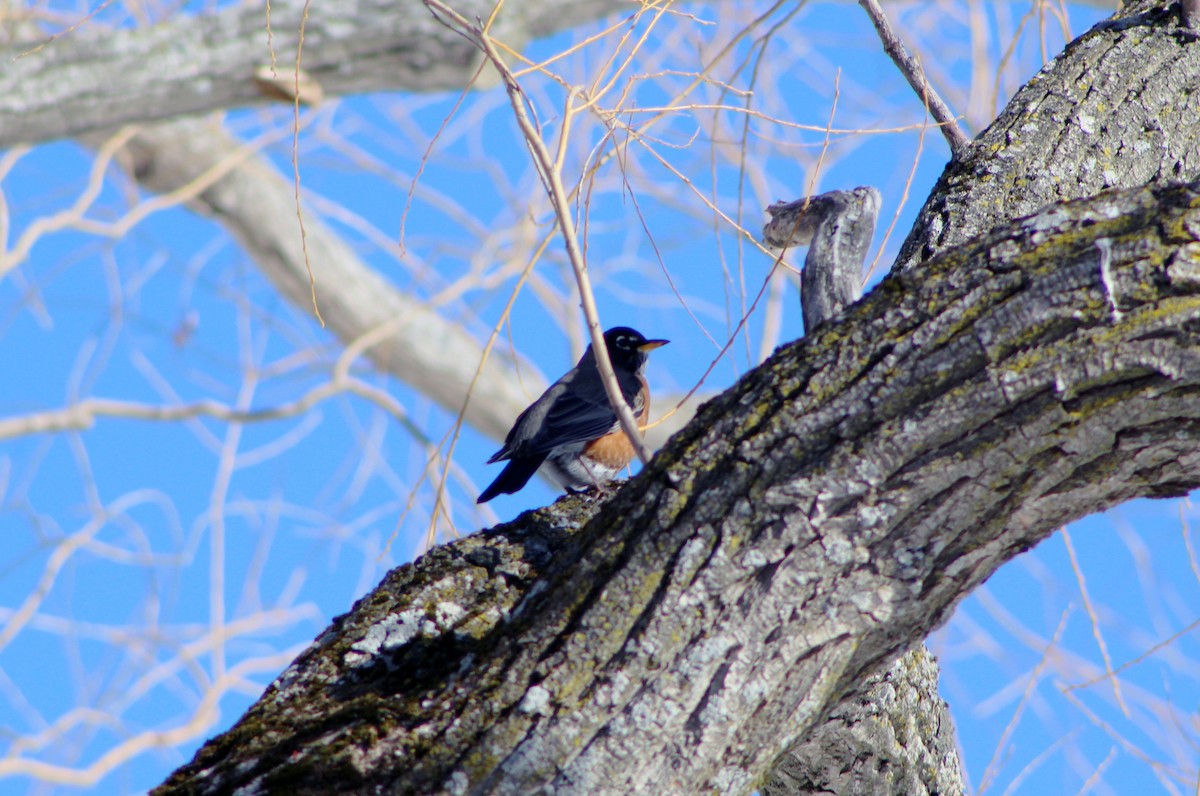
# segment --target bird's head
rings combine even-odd
[[[636,372],[644,365],[648,352],[670,342],[664,339],[647,339],[640,332],[628,327],[615,327],[604,332],[604,338],[609,357],[615,368],[624,368]]]

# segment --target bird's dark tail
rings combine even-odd
[[[503,471],[480,495],[477,499],[477,503],[485,503],[500,494],[511,494],[522,488],[531,478],[545,460],[545,456],[536,456],[532,457],[519,457],[509,460]]]

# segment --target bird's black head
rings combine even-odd
[[[670,342],[664,339],[646,339],[640,332],[628,327],[614,327],[603,333],[609,357],[615,368],[625,368],[632,371],[637,371],[644,365],[648,352]]]

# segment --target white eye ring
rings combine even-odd
[[[628,348],[628,341],[630,340],[629,336],[621,335],[617,337],[616,344],[617,342],[618,347],[625,349]]]

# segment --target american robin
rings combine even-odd
[[[477,503],[483,503],[502,493],[514,493],[523,487],[538,469],[544,466],[547,474],[568,491],[597,486],[614,477],[632,461],[634,446],[622,429],[603,386],[593,350],[590,344],[578,364],[556,382],[519,416],[501,448],[487,462],[509,460],[504,470],[478,498]],[[622,394],[640,424],[644,423],[650,411],[649,389],[643,374],[648,352],[670,341],[659,339],[650,340],[629,327],[615,327],[603,333],[605,344]]]

